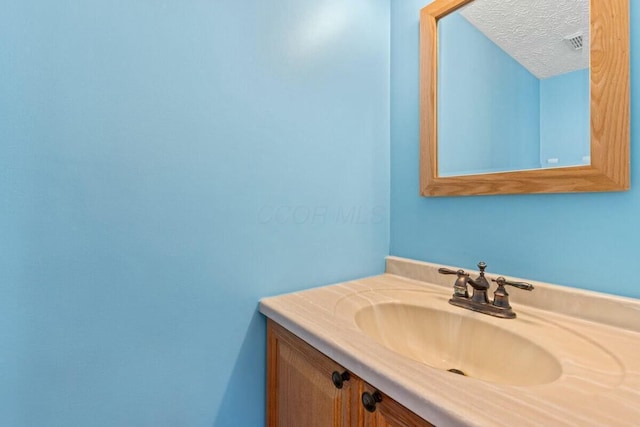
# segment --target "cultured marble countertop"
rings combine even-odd
[[[386,274],[280,296],[265,298],[260,302],[260,311],[295,334],[344,367],[433,424],[443,426],[640,426],[640,300],[632,299],[525,280],[535,285],[533,293],[510,288],[511,304],[518,315],[517,319],[500,319],[452,306],[447,303],[455,276],[437,275],[437,265],[392,257],[388,257]],[[452,310],[518,333],[528,333],[527,339],[544,348],[559,360],[563,370],[561,376],[553,382],[526,386],[494,383],[453,374],[398,354],[363,333],[355,322],[353,313],[363,307],[380,302],[392,302],[396,291],[413,296],[415,304],[442,305],[442,310]],[[573,341],[586,343],[593,351],[572,352]],[[537,322],[545,325],[540,333],[532,333],[531,325]],[[496,350],[496,364],[509,363]],[[496,278],[495,274],[487,274],[487,278]]]

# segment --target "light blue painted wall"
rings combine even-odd
[[[382,272],[389,245],[389,6],[388,0],[255,1],[21,1],[0,1],[0,369],[0,426],[258,426],[264,424],[264,319],[255,311],[260,297]]]
[[[640,287],[623,272],[636,265],[640,252],[640,152],[634,149],[640,142],[640,59],[640,27],[631,25],[631,154],[632,188],[629,192],[611,193],[423,198],[418,196],[419,106],[419,57],[418,52],[419,10],[430,2],[423,0],[406,0],[391,2],[391,254],[395,255],[471,268],[480,260],[486,260],[490,271],[623,295],[640,297]],[[640,22],[640,3],[633,1],[631,5],[631,22]]]
[[[540,167],[540,84],[538,79],[456,12],[443,18],[439,24],[438,139],[447,143],[439,146],[438,155],[439,174],[443,176]],[[478,102],[468,102],[475,98]]]
[[[583,157],[590,156],[590,78],[589,69],[584,69],[541,80],[540,85],[540,163],[544,166],[568,166],[584,164]],[[557,164],[548,165],[547,161],[550,157],[559,159]]]

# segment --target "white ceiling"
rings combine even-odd
[[[476,0],[459,10],[462,16],[537,77],[542,79],[589,67],[589,0]],[[582,32],[584,44],[582,50],[572,50],[563,39],[578,32]]]

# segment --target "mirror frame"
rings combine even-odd
[[[438,20],[474,0],[435,0],[420,11],[420,195],[425,196],[440,196],[587,192],[622,191],[628,190],[630,186],[630,46],[629,0],[590,0],[590,99],[591,165],[446,177],[438,177],[437,141]]]

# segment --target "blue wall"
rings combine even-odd
[[[540,80],[540,164],[544,166],[570,166],[590,163],[582,161],[584,156],[590,156],[590,92],[589,69],[584,69]],[[547,164],[548,158],[556,158],[560,161],[556,164]]]
[[[540,167],[540,81],[457,12],[447,16],[441,20],[438,27],[439,52],[438,73],[438,139],[447,143],[439,145],[438,156],[439,175],[444,176]],[[471,98],[479,102],[468,102]]]
[[[640,287],[624,273],[637,263],[640,250],[640,152],[633,149],[640,141],[640,82],[640,26],[631,26],[632,188],[630,192],[616,193],[566,194],[437,198],[418,197],[419,103],[419,52],[418,48],[419,10],[429,2],[424,0],[406,0],[391,2],[391,254],[472,268],[480,260],[486,260],[490,271],[640,298]],[[640,3],[633,1],[631,5],[631,22],[640,22]]]
[[[484,258],[492,271],[638,297],[638,287],[621,272],[635,263],[640,239],[640,188],[623,193],[442,198],[418,198],[418,12],[426,1],[391,2],[391,57],[389,61],[389,2],[384,0],[324,1],[150,2],[40,2],[1,2],[0,27],[0,379],[0,425],[15,426],[255,426],[263,424],[264,320],[255,312],[259,297],[381,272],[389,244],[389,183],[391,179],[391,254],[469,267]],[[632,28],[632,107],[639,105],[640,30]],[[634,150],[632,171],[635,183],[640,162]],[[640,21],[640,5],[632,4],[632,22]],[[391,178],[389,174],[389,115],[391,119]],[[637,127],[632,127],[632,145],[640,138]],[[640,121],[640,108],[632,108],[633,121]],[[393,97],[389,96],[389,65]]]
[[[1,1],[0,39],[0,426],[258,426],[264,423],[264,319],[255,311],[260,297],[382,272],[389,242],[389,2],[385,0],[255,1],[21,1]]]

